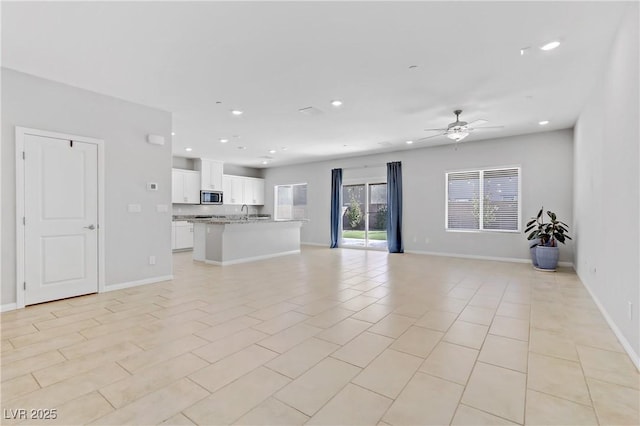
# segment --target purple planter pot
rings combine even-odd
[[[559,248],[555,247],[537,246],[536,251],[537,268],[542,270],[549,271],[555,271],[556,269],[559,257]]]

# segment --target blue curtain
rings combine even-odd
[[[331,203],[331,243],[330,248],[337,248],[339,243],[340,235],[341,203],[342,179],[342,168],[332,169]]]
[[[391,253],[403,253],[404,249],[402,239],[402,177],[401,162],[391,162],[387,164],[387,206],[388,210],[387,217],[387,229],[388,251]]]

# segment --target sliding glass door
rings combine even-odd
[[[387,248],[386,224],[387,218],[387,183],[367,183],[343,185],[342,247],[351,247],[373,248],[382,250]]]

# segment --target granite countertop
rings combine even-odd
[[[245,215],[173,215],[173,221],[187,221],[191,223],[225,224],[263,223],[284,222],[308,222],[308,219],[284,220],[274,220],[270,214],[261,214],[257,215],[249,215],[247,220]]]
[[[245,215],[173,215],[173,221],[182,221],[205,222],[209,221],[212,222],[226,222],[233,223],[237,222],[242,221],[246,222]],[[272,221],[272,215],[261,214],[259,215],[249,215],[249,221]]]
[[[219,218],[194,218],[192,219],[186,219],[190,222],[195,223],[221,224],[233,224],[256,223],[267,223],[276,222],[270,218],[259,219],[255,218],[243,219]]]

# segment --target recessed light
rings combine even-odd
[[[268,151],[270,154],[275,154],[276,152],[276,150],[272,149]]]
[[[268,161],[265,160],[260,163],[264,165],[268,164]]]
[[[525,47],[524,47],[520,49],[520,56],[524,56],[530,48],[529,46]]]
[[[343,102],[339,100],[332,100],[331,103],[332,106],[337,107],[342,106]]]
[[[285,147],[281,147],[282,152],[283,151],[285,151],[289,148]]]
[[[413,141],[412,140],[408,140],[407,139],[406,144],[413,144]]]
[[[242,150],[246,150],[246,147],[244,146],[238,146],[237,149]]]
[[[192,148],[188,148],[190,147],[186,148],[185,147],[185,151],[190,152],[192,151]]]
[[[229,140],[225,138],[223,138],[219,140],[221,144],[222,143],[227,143]]]
[[[552,41],[540,47],[541,50],[547,51],[552,50],[556,48],[560,45],[560,42],[558,41]]]
[[[177,134],[175,132],[171,132],[171,135],[174,136]]]
[[[543,126],[549,124],[549,121],[547,120],[542,120],[544,121],[540,121],[538,124]]]
[[[243,111],[235,109],[231,110],[232,111],[230,112],[234,115],[238,116],[243,114]]]

